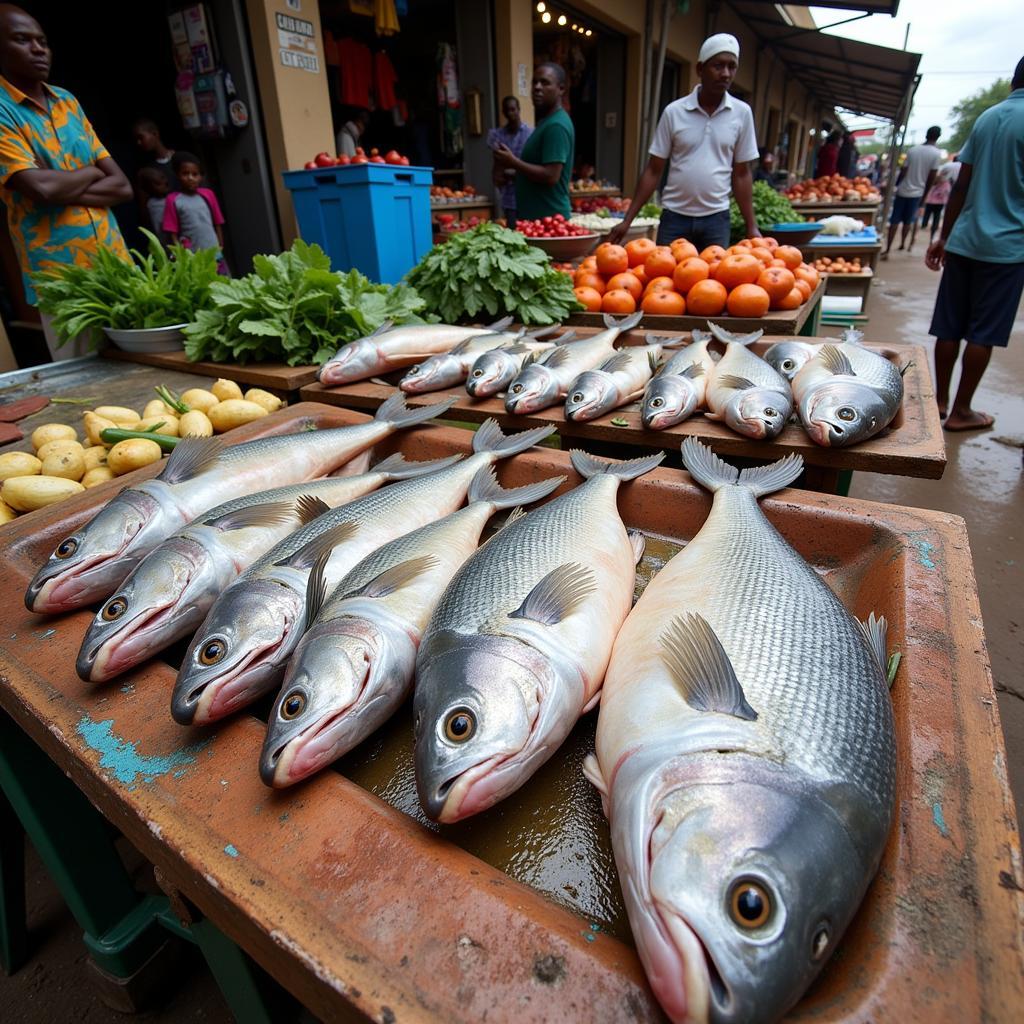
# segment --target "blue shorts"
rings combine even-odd
[[[929,333],[940,340],[958,341],[965,339],[970,343],[990,347],[1007,347],[1024,287],[1024,262],[998,263],[978,260],[947,251]]]
[[[914,222],[921,202],[922,197],[904,197],[896,195],[893,200],[890,218],[890,225],[900,224],[909,225]]]
[[[680,214],[665,208],[662,212],[657,234],[657,245],[668,245],[677,238],[684,238],[692,243],[699,252],[711,245],[717,245],[727,248],[730,244],[730,214],[728,210],[702,217],[696,217]]]

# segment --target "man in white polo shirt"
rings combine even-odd
[[[702,44],[696,68],[700,84],[689,94],[668,105],[661,116],[650,149],[650,156],[624,220],[609,235],[611,242],[620,242],[640,208],[646,203],[662,179],[667,161],[670,172],[662,196],[663,211],[656,241],[662,246],[681,236],[690,240],[699,251],[710,245],[729,246],[730,229],[729,198],[732,191],[743,216],[748,237],[761,235],[753,211],[751,162],[759,156],[751,107],[728,93],[738,68],[739,44],[734,36],[722,33],[711,37]]]

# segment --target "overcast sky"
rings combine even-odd
[[[1024,3],[1020,0],[976,0],[972,4],[950,0],[901,0],[896,19],[886,15],[876,15],[833,29],[830,33],[902,50],[908,22],[910,26],[908,49],[922,54],[919,71],[922,75],[908,129],[908,140],[921,142],[928,125],[939,124],[947,134],[952,122],[950,110],[960,99],[991,84],[998,77],[1010,78],[1016,64],[1024,54]],[[856,12],[814,7],[812,11],[816,23],[821,27],[853,16]],[[852,119],[854,127],[869,126],[869,120]]]

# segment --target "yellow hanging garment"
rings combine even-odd
[[[388,36],[396,34],[401,30],[395,7],[394,0],[374,0],[374,8],[375,28],[377,36]]]

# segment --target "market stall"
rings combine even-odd
[[[824,202],[791,200],[793,209],[805,219],[811,221],[818,221],[826,217],[837,214],[848,216],[861,221],[866,226],[871,226],[876,223],[880,209],[880,200],[870,202],[844,201]]]

